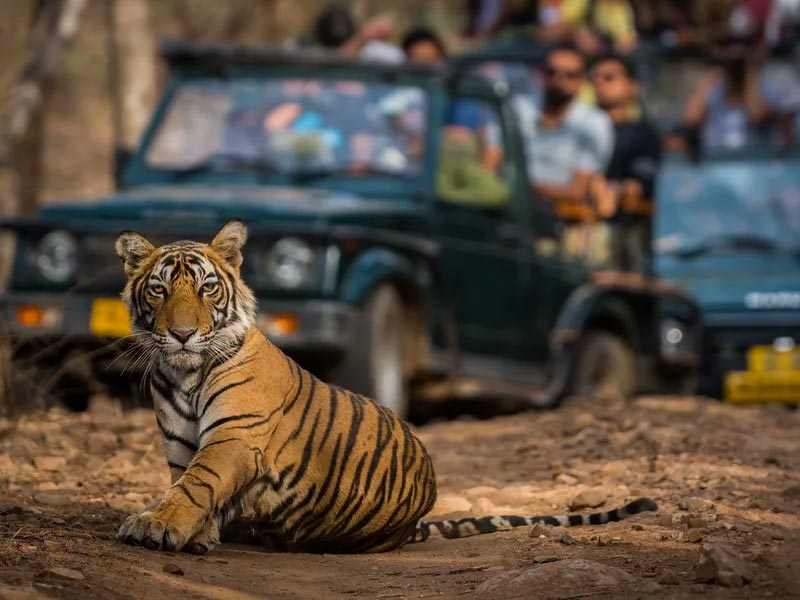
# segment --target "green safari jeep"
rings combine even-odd
[[[608,393],[628,396],[639,390],[677,389],[690,380],[698,363],[697,306],[677,289],[640,275],[598,271],[578,258],[538,250],[536,198],[532,198],[509,86],[453,68],[357,63],[314,53],[289,54],[273,49],[166,44],[162,52],[171,69],[171,79],[137,150],[117,156],[117,192],[106,198],[45,206],[35,218],[3,222],[17,239],[13,271],[0,305],[0,314],[14,342],[17,379],[69,399],[79,407],[89,393],[124,381],[119,372],[143,368],[125,358],[129,320],[118,297],[124,276],[112,244],[119,230],[134,229],[157,243],[184,238],[207,240],[225,220],[239,216],[250,226],[242,274],[259,298],[258,325],[273,342],[326,379],[373,397],[405,417],[413,400],[510,398],[538,406],[554,406],[568,394]]]

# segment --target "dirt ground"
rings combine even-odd
[[[0,423],[0,598],[185,598],[250,600],[256,598],[560,598],[800,598],[800,413],[783,408],[735,408],[707,400],[641,398],[628,407],[573,400],[558,411],[526,413],[483,421],[466,420],[429,424],[418,429],[436,464],[441,496],[433,514],[437,516],[490,513],[561,514],[587,488],[606,509],[645,494],[658,502],[661,512],[640,515],[620,523],[558,531],[540,526],[458,540],[433,539],[386,554],[365,556],[277,554],[251,547],[223,545],[207,556],[158,553],[119,544],[113,537],[122,518],[159,495],[169,483],[152,413],[145,410],[123,413],[105,403],[79,415],[56,411]]]

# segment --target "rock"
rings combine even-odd
[[[686,524],[689,529],[696,529],[703,528],[707,526],[707,522],[700,517],[696,516],[689,514],[691,515],[684,516],[681,520]]]
[[[490,496],[497,492],[497,488],[490,486],[476,486],[476,487],[465,489],[461,491],[461,497],[465,498],[469,501],[477,500],[478,498]]]
[[[785,536],[782,532],[773,531],[771,534],[772,539],[780,541],[785,540]]]
[[[680,585],[681,581],[680,577],[673,571],[665,571],[658,576],[656,580],[659,584],[664,585]]]
[[[5,600],[39,600],[47,598],[31,587],[19,587],[0,584],[0,599]]]
[[[92,431],[86,436],[85,443],[87,451],[93,454],[104,455],[108,453],[112,450],[116,450],[118,446],[118,439],[116,434],[110,431]]]
[[[635,524],[631,525],[631,530],[636,531],[644,531],[644,527],[642,525],[638,524]]]
[[[61,456],[40,456],[33,459],[35,468],[41,471],[61,471],[66,465],[66,459]]]
[[[554,556],[542,555],[540,556],[534,556],[533,561],[534,563],[541,564],[555,562],[561,560],[561,558]]]
[[[43,546],[45,550],[52,552],[57,552],[62,549],[62,545],[58,542],[51,540],[47,539],[43,541]]]
[[[677,506],[679,510],[683,511],[687,511],[689,510],[689,506],[688,501],[680,501]]]
[[[741,523],[733,526],[733,530],[737,531],[741,533],[752,533],[753,531],[753,527],[749,525]]]
[[[18,515],[24,513],[24,509],[20,506],[16,505],[6,505],[4,506],[0,506],[0,516]]]
[[[665,527],[671,527],[673,524],[673,516],[671,513],[663,512],[658,512],[658,525]]]
[[[554,537],[560,535],[554,527],[547,525],[543,523],[539,522],[534,524],[529,531],[529,536],[534,538],[549,537]]]
[[[485,582],[475,590],[475,597],[509,598],[514,597],[527,598],[536,596],[535,590],[544,589],[558,589],[565,595],[576,592],[589,593],[596,591],[614,595],[612,590],[622,585],[635,583],[637,579],[621,569],[585,559],[567,559],[538,565],[529,569],[507,571]]]
[[[598,474],[603,477],[619,477],[628,473],[629,468],[626,461],[615,460],[613,461],[608,461],[599,469]]]
[[[701,512],[714,510],[714,504],[708,500],[700,498],[690,498],[688,501],[688,510],[694,512]]]
[[[698,543],[704,539],[705,529],[690,529],[687,534],[686,538],[688,542],[693,543]]]
[[[701,558],[694,570],[694,576],[695,580],[702,583],[713,582],[723,585],[720,581],[720,573],[731,573],[740,577],[743,583],[748,583],[753,580],[754,572],[752,562],[744,559],[730,545],[723,543],[716,543],[703,545]],[[735,579],[728,575],[722,577],[728,583],[735,583]]]
[[[80,571],[63,567],[54,567],[45,571],[45,574],[49,577],[66,580],[81,581],[85,579],[84,575]]]
[[[604,504],[608,496],[604,488],[599,487],[585,489],[576,495],[571,501],[569,505],[569,510],[579,510],[583,508],[594,508]]]
[[[660,591],[661,587],[657,582],[653,581],[648,581],[640,586],[639,590],[646,594],[652,594]]]
[[[172,563],[167,563],[162,566],[162,571],[166,573],[171,574],[178,576],[183,576],[184,572],[182,568],[176,564]]]
[[[53,492],[41,492],[34,495],[34,500],[40,504],[48,506],[66,506],[73,503],[67,495]]]
[[[720,571],[717,576],[716,583],[721,586],[731,588],[741,588],[744,584],[744,580],[739,574],[729,571]]]
[[[575,541],[573,537],[569,534],[569,533],[565,532],[559,536],[558,542],[565,545],[574,545]]]
[[[781,493],[783,496],[791,498],[796,498],[794,499],[800,498],[800,483],[799,483],[785,489]]]
[[[487,498],[483,497],[476,500],[471,506],[469,510],[472,513],[478,515],[492,515],[497,514],[497,507]]]
[[[472,503],[460,495],[450,493],[448,494],[443,494],[439,496],[432,512],[433,514],[442,515],[457,512],[468,512],[472,505]]]
[[[58,489],[58,487],[55,483],[48,481],[42,482],[37,485],[37,491],[52,491]]]
[[[567,424],[565,431],[566,435],[574,435],[595,423],[596,419],[591,413],[581,413],[574,418],[571,422]]]
[[[554,479],[556,483],[572,486],[578,484],[578,478],[573,476],[566,473],[560,473]]]

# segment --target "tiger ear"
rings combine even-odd
[[[241,249],[247,241],[247,229],[245,223],[239,219],[233,219],[226,223],[215,236],[210,245],[212,249],[216,252],[234,268],[238,270],[242,262],[242,258]]]
[[[124,231],[118,237],[115,244],[117,254],[123,261],[126,275],[130,277],[136,272],[139,267],[155,250],[155,246],[139,234],[131,231]]]

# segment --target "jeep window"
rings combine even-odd
[[[800,233],[800,160],[737,160],[705,161],[696,165],[679,160],[666,166],[660,178],[657,193],[657,213],[655,237],[655,249],[658,254],[690,258],[707,252],[742,249],[760,251],[796,250]]]
[[[436,178],[437,194],[440,198],[452,202],[492,207],[503,207],[508,204],[510,196],[500,117],[495,107],[481,100],[465,97],[451,100],[446,109],[446,114],[441,134],[439,165]]]
[[[162,170],[224,170],[232,168],[264,168],[284,174],[327,173],[357,177],[375,174],[410,177],[421,173],[425,151],[427,95],[421,88],[384,83],[330,79],[243,79],[221,80],[209,79],[186,82],[176,92],[145,154],[147,166]]]

